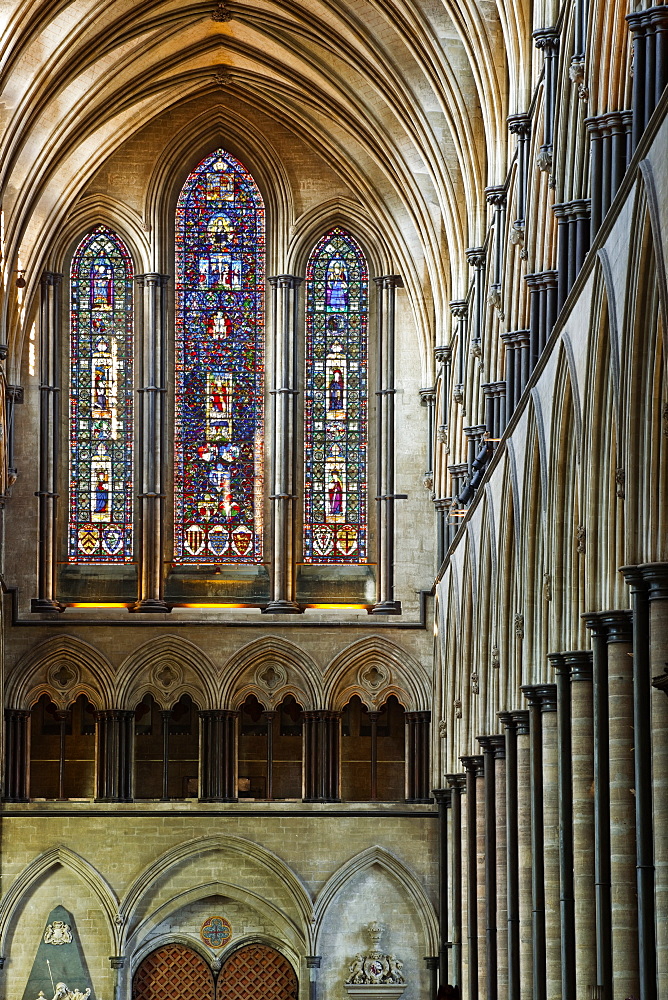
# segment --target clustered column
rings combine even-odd
[[[300,613],[300,608],[296,601],[294,555],[294,507],[296,495],[297,346],[298,291],[303,279],[290,275],[269,278],[272,293],[274,329],[273,386],[270,393],[272,399],[271,500],[273,512],[273,558],[272,599],[266,609],[267,613]]]
[[[141,385],[138,395],[138,425],[139,441],[137,471],[140,510],[138,523],[139,581],[139,596],[133,610],[141,612],[165,613],[171,610],[164,600],[163,548],[165,487],[164,477],[167,464],[166,423],[167,363],[166,349],[167,291],[168,276],[156,273],[138,275],[136,279],[140,294],[140,311],[141,347],[140,351]]]
[[[97,801],[119,802],[130,801],[132,797],[132,759],[134,712],[113,709],[96,712],[97,772],[97,792],[96,797]]]
[[[28,801],[29,787],[29,767],[28,736],[31,714],[29,710],[13,709],[5,709],[5,760],[6,764],[4,788],[2,797],[6,801],[20,802]]]
[[[60,355],[61,293],[62,273],[44,272],[41,279],[40,330],[40,399],[39,488],[36,494],[39,504],[38,597],[32,601],[31,608],[34,612],[63,610],[56,598],[57,586],[57,517],[60,416],[60,381],[59,377]]]
[[[236,722],[239,712],[227,710],[204,710],[199,713],[201,721],[200,750],[200,801],[219,802],[237,800],[235,751],[236,745]]]
[[[634,12],[626,16],[633,39],[633,127],[632,144],[635,149],[659,100],[668,81],[668,7],[660,4],[647,9]]]
[[[340,735],[340,725],[341,713],[327,710],[304,711],[303,739],[304,743],[304,801],[338,801],[340,797],[339,789]]]
[[[404,286],[400,275],[388,275],[374,279],[378,292],[378,348],[377,363],[378,379],[376,416],[377,452],[376,490],[377,522],[376,546],[378,552],[376,590],[376,603],[371,610],[371,614],[397,614],[401,609],[394,597],[394,539],[395,501],[398,497],[395,492],[395,331],[396,289]]]

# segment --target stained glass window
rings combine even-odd
[[[133,267],[128,251],[118,236],[100,225],[84,238],[75,252],[71,269],[70,416],[70,478],[68,555],[71,562],[96,563],[117,563],[132,561],[133,478],[132,473],[133,414]]]
[[[312,563],[361,563],[367,558],[367,363],[368,273],[364,254],[355,239],[342,228],[334,228],[319,241],[308,260],[306,286],[305,443],[304,520],[304,561]]]
[[[179,563],[254,563],[262,560],[262,526],[264,271],[264,205],[256,183],[240,162],[223,150],[217,150],[198,165],[188,178],[179,197],[176,214],[175,511],[175,561]]]

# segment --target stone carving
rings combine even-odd
[[[423,484],[424,488],[428,491],[432,491],[433,487],[433,475],[430,473],[426,473],[423,478]]]
[[[345,986],[367,985],[376,986],[385,985],[392,986],[406,983],[402,974],[403,963],[392,954],[385,954],[380,948],[380,939],[382,935],[382,929],[378,923],[374,921],[367,926],[367,931],[372,943],[371,950],[364,955],[360,953],[356,955],[349,967],[349,975]]]
[[[455,714],[455,718],[462,719],[462,703],[461,699],[456,699],[454,702]]]
[[[578,86],[578,95],[580,99],[586,102],[589,97],[589,91],[585,83],[585,65],[583,60],[574,59],[571,63],[569,70],[569,77],[572,82]]]
[[[500,665],[500,655],[498,647],[494,646],[491,651],[491,664],[494,669],[499,669]]]
[[[616,494],[619,499],[625,499],[625,469],[622,467],[618,467],[615,472]]]
[[[65,983],[60,982],[56,984],[54,996],[51,1000],[87,1000],[91,993],[91,989],[87,988],[83,993],[77,989],[70,990]],[[39,994],[36,1000],[46,1000],[45,994],[40,990]]]
[[[577,550],[578,554],[584,554],[586,551],[586,530],[584,525],[579,525],[576,530]]]
[[[518,639],[523,640],[524,638],[524,617],[521,613],[514,614],[514,624],[515,634]]]
[[[476,695],[479,694],[479,674],[475,671],[471,673],[471,692]]]
[[[439,738],[443,739],[447,739],[447,724],[446,720],[440,720],[438,727]]]
[[[522,246],[524,243],[524,232],[522,227],[516,223],[511,227],[508,238],[511,245],[517,245]]]
[[[271,662],[263,664],[256,672],[255,679],[257,684],[261,687],[270,692],[285,684],[287,680],[287,674],[283,666],[277,663]]]
[[[543,576],[543,596],[544,600],[548,602],[552,600],[552,583],[550,574],[546,572]]]
[[[229,22],[232,18],[232,14],[227,4],[222,2],[218,4],[216,9],[211,16],[211,19],[216,22]]]
[[[53,665],[48,672],[48,677],[51,684],[59,689],[64,690],[73,686],[79,679],[79,673],[76,668],[67,662],[62,661]]]
[[[437,440],[440,444],[447,445],[448,443],[448,424],[443,424],[438,426],[437,433]]]
[[[73,939],[70,925],[60,920],[55,920],[48,925],[44,935],[44,942],[55,946],[67,944],[71,943]]]
[[[372,694],[375,694],[389,682],[390,678],[389,671],[381,664],[375,663],[361,669],[358,675],[360,685]]]
[[[229,71],[226,66],[220,66],[213,78],[214,83],[218,86],[223,88],[229,86],[231,82],[231,77]]]
[[[536,166],[539,171],[550,172],[552,168],[553,160],[551,147],[543,147],[539,152],[536,159]]]

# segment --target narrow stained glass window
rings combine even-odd
[[[256,183],[240,162],[223,150],[217,150],[198,165],[188,178],[179,197],[176,214],[175,509],[175,562],[180,563],[254,563],[262,560],[262,522],[264,283],[264,206]]]
[[[71,267],[70,420],[70,476],[68,556],[70,562],[93,563],[117,563],[132,561],[133,478],[132,473],[133,414],[133,267],[128,251],[118,236],[105,227],[99,226],[84,238],[76,250]]]
[[[311,563],[361,563],[367,559],[367,363],[368,273],[364,254],[355,239],[342,228],[334,228],[319,241],[308,260],[306,288],[305,441],[304,518],[304,561]]]

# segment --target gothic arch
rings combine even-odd
[[[214,664],[200,648],[182,636],[167,635],[146,642],[132,652],[119,667],[116,683],[118,706],[132,710],[147,693],[151,694],[161,708],[166,709],[174,705],[183,694],[189,694],[201,709],[213,709],[219,705],[219,695],[216,683],[217,670]]]
[[[249,694],[254,694],[267,709],[272,709],[280,703],[286,695],[292,694],[305,710],[312,710],[322,706],[322,680],[318,667],[306,652],[294,644],[276,636],[267,636],[249,643],[231,656],[223,667],[222,704],[227,707],[238,708]]]
[[[407,711],[426,710],[430,704],[431,687],[425,671],[409,653],[385,638],[369,637],[352,643],[332,660],[325,672],[325,706],[337,711],[342,710],[353,695],[357,695],[369,709],[374,710],[385,702],[390,695],[395,695]]]
[[[64,270],[72,255],[72,251],[84,234],[99,225],[105,225],[120,237],[130,253],[135,267],[135,273],[139,274],[149,269],[150,253],[148,234],[143,221],[132,207],[106,194],[97,194],[84,196],[74,206],[53,245],[50,255],[50,260],[53,270],[59,272]]]
[[[423,933],[425,947],[429,949],[431,954],[436,954],[438,949],[438,927],[434,909],[423,887],[411,869],[392,853],[378,846],[373,846],[352,857],[329,878],[316,898],[313,916],[313,939],[316,950],[320,943],[319,938],[323,920],[332,901],[348,882],[362,871],[376,866],[386,871],[395,881],[408,898],[419,918]]]
[[[265,868],[287,891],[301,922],[301,927],[293,920],[304,940],[310,945],[310,929],[312,913],[312,905],[308,890],[291,868],[275,854],[263,847],[241,837],[220,835],[200,838],[179,844],[166,852],[149,865],[135,880],[127,891],[119,906],[119,920],[123,929],[123,943],[128,935],[128,926],[146,895],[152,888],[156,880],[164,880],[183,863],[200,856],[217,851],[228,850],[250,859]]]
[[[61,866],[69,870],[85,883],[98,899],[108,927],[109,939],[115,954],[119,954],[118,900],[112,888],[94,867],[80,855],[62,845],[53,848],[36,857],[14,880],[5,894],[0,905],[0,950],[7,955],[7,935],[14,913],[24,905],[26,897],[34,886],[52,869]]]
[[[115,691],[112,667],[104,655],[93,646],[76,637],[68,635],[60,635],[42,642],[25,653],[10,671],[6,689],[7,704],[13,708],[30,709],[44,692],[61,708],[66,708],[81,694],[85,694],[98,710],[115,707]]]
[[[303,213],[295,222],[292,228],[287,257],[287,272],[302,275],[305,271],[310,253],[320,237],[334,227],[339,226],[349,231],[359,242],[370,265],[371,276],[379,276],[387,273],[391,266],[391,258],[382,236],[363,207],[357,202],[350,199],[340,197],[322,203]]]

